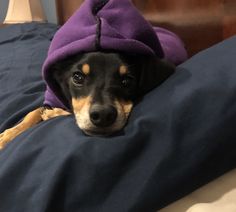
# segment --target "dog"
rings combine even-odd
[[[15,126],[6,130],[0,134],[0,147],[1,149],[18,135],[38,123],[56,117],[61,116],[74,115],[76,122],[79,127],[86,135],[93,136],[108,136],[122,129],[126,123],[133,107],[142,96],[166,80],[170,75],[174,73],[175,66],[171,63],[153,56],[130,55],[122,53],[106,52],[90,52],[92,53],[77,54],[58,62],[52,66],[53,72],[52,79],[62,96],[68,104],[68,110],[57,108],[52,108],[46,105],[38,108],[27,114],[21,122]]]

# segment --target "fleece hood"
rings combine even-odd
[[[153,55],[161,58],[165,57],[175,63],[179,63],[186,59],[187,55],[181,40],[174,34],[162,28],[154,28],[148,23],[134,6],[130,0],[85,0],[81,6],[62,27],[58,30],[53,39],[50,46],[47,57],[43,66],[43,76],[47,84],[47,90],[45,94],[45,99],[44,103],[53,107],[67,108],[66,102],[57,90],[57,88],[51,80],[50,66],[58,61],[78,53],[99,51],[106,50],[145,55]]]

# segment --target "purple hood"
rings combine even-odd
[[[107,50],[146,55],[154,55],[160,58],[165,58],[176,64],[183,62],[187,58],[187,54],[182,42],[175,34],[167,30],[160,28],[151,26],[133,5],[130,0],[85,0],[79,9],[74,14],[58,31],[55,35],[51,43],[48,53],[48,55],[43,66],[43,76],[47,84],[47,89],[45,95],[45,99],[44,104],[50,105],[52,107],[58,107],[66,109],[66,103],[57,91],[57,89],[54,84],[50,79],[50,66],[56,62],[74,54],[79,53]]]

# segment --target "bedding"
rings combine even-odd
[[[41,123],[18,136],[0,154],[0,211],[14,212],[19,211],[29,212],[76,211],[155,211],[180,198],[235,167],[236,163],[236,97],[236,65],[235,61],[236,51],[236,36],[200,53],[177,67],[176,73],[160,86],[149,93],[135,106],[127,125],[122,131],[111,137],[101,138],[85,136],[75,123],[73,116],[55,118]],[[0,30],[0,128],[1,132],[17,123],[30,111],[42,105],[45,87],[41,74],[41,67],[51,40],[57,29],[56,25],[48,24],[29,23],[9,26]]]

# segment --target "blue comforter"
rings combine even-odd
[[[112,138],[99,138],[85,136],[77,126],[73,116],[55,118],[41,123],[18,136],[0,153],[0,211],[7,212],[75,212],[81,211],[122,212],[147,212],[155,211],[174,201],[236,166],[236,36],[200,53],[177,67],[177,72],[160,86],[144,96],[143,100],[134,108],[128,124],[122,132]],[[0,30],[0,132],[12,126],[18,122],[30,111],[42,105],[45,86],[41,76],[41,66],[46,56],[48,47],[57,27],[51,24],[40,24],[32,23],[10,26]]]

